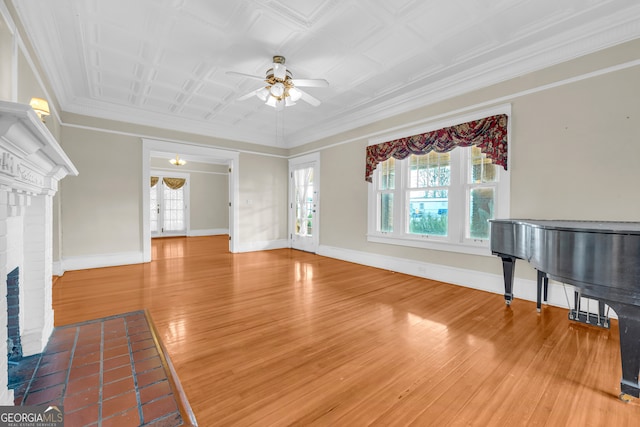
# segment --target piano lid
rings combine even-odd
[[[499,223],[507,223],[524,225],[525,224],[541,228],[577,232],[591,232],[617,234],[625,234],[640,235],[640,222],[595,221],[557,220],[514,219],[494,219],[488,221]]]

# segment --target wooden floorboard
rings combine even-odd
[[[147,264],[67,272],[56,281],[53,293],[56,326],[148,308],[198,420],[201,426],[252,425],[383,426],[475,425],[480,426],[525,425],[636,426],[640,424],[640,402],[636,399],[627,404],[618,399],[621,372],[617,323],[608,331],[569,322],[566,310],[546,306],[537,314],[534,302],[518,300],[506,307],[502,296],[286,249],[230,255],[226,236],[156,239],[152,243],[153,261]]]

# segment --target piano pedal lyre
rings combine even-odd
[[[634,398],[634,396],[628,394],[623,392],[622,391],[619,395],[619,400],[623,401],[623,402],[627,403],[631,402]]]
[[[587,310],[581,310],[581,291],[574,291],[574,309],[569,308],[568,318],[574,321],[599,327],[606,329],[610,329],[610,319],[608,315],[608,308],[605,313],[605,304],[598,300],[598,313],[590,313],[589,299],[587,299]]]

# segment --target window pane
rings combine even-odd
[[[416,234],[425,234],[441,236],[447,236],[448,232],[448,190],[438,190],[436,191],[409,191],[409,233]]]
[[[176,190],[171,189],[168,187],[164,187],[164,191],[163,196],[165,204],[164,205],[164,221],[163,225],[164,231],[180,231],[185,230],[184,213],[184,198],[183,187]]]
[[[157,190],[159,186],[156,183],[156,186],[150,188],[150,231],[153,233],[158,232],[158,207],[159,209],[157,198]]]
[[[391,158],[379,164],[380,174],[380,190],[389,190],[395,188],[395,159]]]
[[[476,183],[495,182],[497,181],[496,166],[493,164],[491,159],[487,159],[485,154],[478,148],[472,145],[471,149],[470,162],[471,162],[470,169],[470,183]]]
[[[494,200],[495,196],[494,192],[494,188],[475,188],[470,191],[469,210],[470,214],[469,221],[469,238],[476,239],[489,239],[489,224],[488,220],[494,218]]]
[[[393,193],[381,193],[380,196],[379,228],[379,231],[384,232],[393,232]]]
[[[435,187],[446,186],[450,184],[450,153],[441,153],[431,152],[425,155],[411,155],[409,159],[410,168],[409,169],[410,175],[409,179],[410,187],[415,188]]]
[[[313,236],[314,211],[313,207],[314,203],[313,182],[313,167],[295,169],[294,174],[295,200],[296,228],[295,233],[301,236]]]

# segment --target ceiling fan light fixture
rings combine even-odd
[[[265,103],[266,103],[266,105],[270,106],[275,108],[276,107],[276,103],[277,99],[275,97],[271,96],[269,96]]]
[[[276,98],[282,98],[285,93],[285,87],[283,83],[278,82],[271,86],[269,90],[271,95]]]
[[[283,80],[286,76],[286,68],[284,65],[280,64],[274,64],[273,73],[274,71],[274,77],[277,79]]]
[[[266,101],[270,94],[269,90],[267,87],[263,87],[256,92],[256,95],[260,100],[265,101]]]
[[[287,74],[287,71],[285,65],[285,58],[282,56],[278,56],[278,55],[273,57],[273,74],[275,78],[280,80],[284,80]]]
[[[302,97],[302,93],[297,89],[295,87],[291,87],[288,91],[289,99],[289,97],[294,104],[297,101]]]
[[[284,100],[285,106],[287,107],[292,106],[296,104],[294,100],[290,97],[286,97]]]

